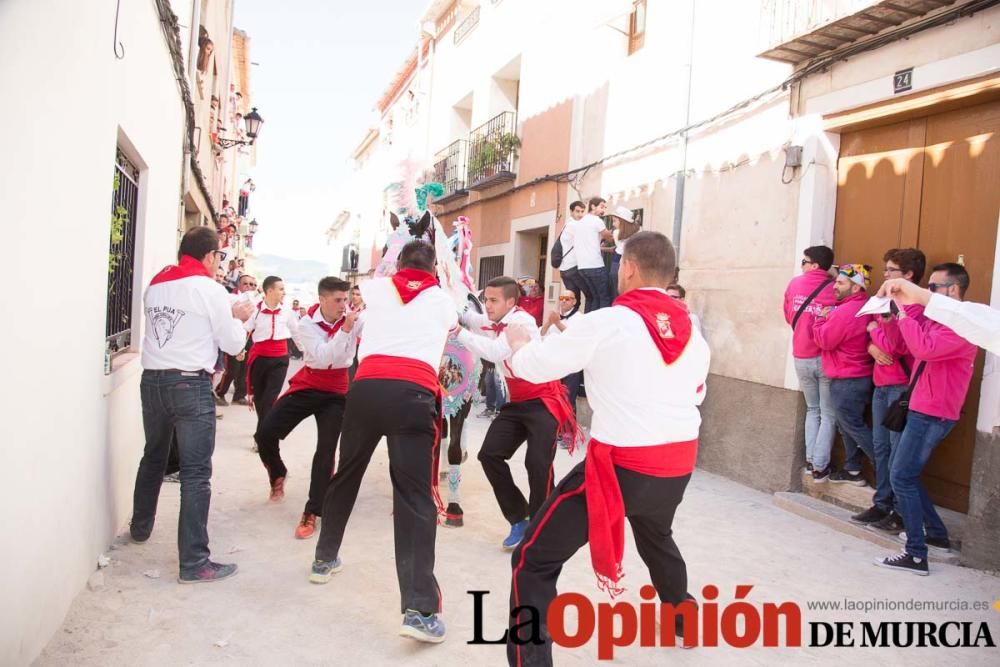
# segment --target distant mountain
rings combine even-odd
[[[325,276],[330,275],[330,266],[320,261],[295,259],[276,255],[265,254],[255,257],[254,272],[262,278],[271,275],[279,276],[287,283],[300,283],[304,282],[315,283]]]

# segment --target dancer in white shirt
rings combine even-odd
[[[224,288],[213,280],[219,261],[218,234],[209,227],[197,227],[188,231],[181,240],[178,265],[168,266],[155,276],[142,298],[146,322],[141,361],[144,370],[139,384],[146,444],[136,477],[130,533],[133,542],[147,542],[153,529],[157,504],[172,441],[176,437],[180,460],[181,501],[178,531],[179,583],[196,583],[223,579],[236,573],[237,565],[213,563],[209,558],[207,521],[211,492],[210,485],[216,426],[211,380],[220,348],[233,356],[241,350],[246,336],[239,320],[248,320],[254,306],[248,303],[231,304]]]
[[[258,430],[280,392],[285,380],[289,363],[288,341],[291,337],[293,327],[297,327],[298,319],[292,310],[283,307],[284,285],[280,277],[268,276],[262,283],[264,297],[253,316],[246,322],[245,329],[251,333],[252,343],[247,360],[246,374],[248,399],[257,416]]]
[[[287,469],[280,455],[279,441],[285,439],[300,422],[310,416],[316,417],[317,443],[313,460],[308,499],[295,532],[296,539],[307,539],[314,534],[317,517],[321,516],[324,497],[333,469],[337,442],[340,434],[348,385],[348,369],[354,357],[356,342],[355,322],[358,313],[345,315],[350,284],[336,277],[327,277],[318,282],[319,303],[311,307],[299,324],[294,336],[304,356],[305,364],[290,380],[288,390],[277,401],[260,425],[255,436],[261,460],[269,476],[271,501],[280,501],[284,495],[284,485]]]
[[[661,602],[676,605],[686,601],[686,565],[672,537],[672,522],[695,464],[702,401],[709,367],[709,347],[692,326],[685,307],[664,293],[674,273],[675,255],[670,241],[658,232],[639,232],[626,241],[619,274],[620,296],[612,307],[587,314],[558,336],[541,342],[533,339],[530,330],[508,328],[507,338],[516,352],[508,364],[516,374],[530,381],[545,382],[583,368],[593,413],[592,436],[585,460],[567,474],[536,514],[512,560],[511,628],[508,643],[509,664],[552,665],[551,639],[540,644],[515,642],[519,632],[523,642],[531,623],[515,628],[522,620],[515,607],[533,607],[544,625],[562,565],[587,542],[600,588],[614,595],[621,593],[625,517],[631,524],[639,554],[649,569],[651,579]],[[549,637],[543,626],[541,638]]]

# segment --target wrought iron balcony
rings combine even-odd
[[[504,181],[512,181],[516,178],[515,164],[520,146],[520,141],[516,133],[516,113],[504,111],[470,133],[468,149],[468,189],[475,190],[482,189]]]
[[[434,180],[444,186],[444,194],[436,199],[435,203],[446,203],[467,194],[466,186],[467,164],[467,154],[468,142],[464,140],[457,140],[438,152],[435,157],[434,170]]]

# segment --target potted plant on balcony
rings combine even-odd
[[[517,156],[517,150],[521,144],[516,134],[510,133],[505,133],[490,139],[482,139],[473,143],[470,147],[468,165],[470,182],[476,182],[493,176],[499,171],[511,171],[513,161]]]

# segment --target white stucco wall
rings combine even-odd
[[[0,200],[5,204],[5,267],[17,287],[15,303],[31,305],[27,312],[9,313],[11,326],[0,327],[0,345],[8,351],[0,403],[3,407],[5,458],[10,471],[0,492],[0,521],[6,538],[0,584],[5,602],[0,608],[0,665],[27,664],[39,653],[94,569],[98,556],[129,517],[135,468],[143,446],[138,397],[138,360],[128,356],[109,378],[103,374],[109,219],[116,143],[122,143],[142,166],[136,272],[137,296],[154,272],[175,260],[182,158],[183,113],[178,89],[153,3],[122,3],[117,37],[125,47],[125,58],[118,61],[112,51],[116,6],[94,1],[68,3],[52,0],[8,0],[0,5],[0,90],[8,91],[0,110],[0,126],[6,129],[0,160]],[[38,48],[41,34],[50,47]]]

